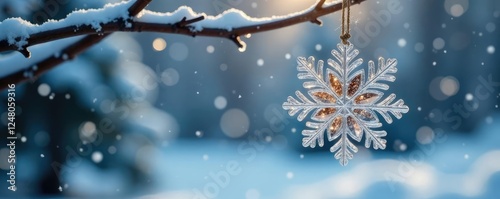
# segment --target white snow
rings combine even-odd
[[[21,18],[9,18],[0,23],[0,40],[7,40],[10,45],[16,45],[20,49],[27,44],[26,40],[33,34],[45,31],[72,26],[76,26],[91,25],[97,31],[101,31],[101,25],[121,19],[125,19],[129,18],[128,9],[136,0],[129,1],[111,4],[106,4],[103,8],[97,9],[77,10],[67,15],[66,18],[59,20],[49,20],[41,25],[33,24]],[[311,10],[314,6],[302,11],[283,16],[276,16],[260,18],[254,18],[249,16],[240,10],[234,9],[230,9],[216,16],[209,16],[204,13],[197,13],[191,8],[183,5],[173,12],[161,13],[147,10],[143,10],[134,20],[140,22],[158,23],[169,24],[179,22],[182,18],[193,19],[202,16],[206,19],[193,24],[193,31],[200,31],[204,28],[216,28],[230,30],[234,28],[261,24],[275,21],[299,15]]]
[[[10,45],[15,45],[21,50],[23,45],[27,44],[26,40],[33,34],[49,30],[52,30],[70,26],[75,26],[90,25],[97,31],[101,31],[101,24],[105,24],[120,19],[126,19],[129,17],[128,13],[128,9],[136,0],[132,0],[130,1],[112,4],[106,4],[104,8],[98,9],[76,10],[66,16],[66,18],[59,20],[50,20],[40,25],[34,24],[20,18],[9,18],[0,23],[0,40],[7,40]],[[15,40],[20,37],[20,42]]]
[[[151,23],[175,23],[179,21],[184,17],[188,19],[193,19],[204,15],[205,20],[191,24],[193,27],[193,31],[200,31],[204,28],[208,28],[225,29],[229,31],[234,28],[258,25],[264,23],[268,23],[299,15],[311,10],[314,6],[300,12],[293,13],[288,15],[259,18],[252,18],[242,11],[234,8],[227,10],[220,14],[215,16],[210,16],[203,13],[198,13],[188,6],[182,6],[173,12],[161,13],[147,10],[143,10],[135,19],[135,21]]]

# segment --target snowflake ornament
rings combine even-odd
[[[300,56],[297,61],[298,78],[304,80],[303,87],[309,91],[307,93],[310,99],[300,91],[295,92],[297,99],[291,96],[288,97],[287,102],[283,103],[283,108],[288,111],[289,115],[293,116],[299,113],[297,117],[298,121],[304,120],[311,111],[310,121],[306,122],[308,129],[302,131],[303,138],[302,143],[304,147],[314,148],[317,143],[321,148],[324,144],[324,137],[325,131],[329,142],[337,141],[330,149],[342,166],[347,165],[349,161],[358,150],[351,140],[360,142],[364,134],[366,148],[385,149],[386,145],[385,137],[387,132],[383,130],[373,130],[382,126],[375,112],[379,113],[387,123],[392,123],[393,119],[390,114],[399,120],[409,109],[401,98],[394,102],[396,95],[391,94],[383,99],[384,91],[390,87],[384,82],[394,82],[396,78],[393,74],[397,72],[397,60],[379,58],[377,68],[372,60],[368,62],[368,74],[366,75],[364,69],[356,70],[363,62],[362,58],[355,59],[360,52],[350,44],[338,43],[338,50],[332,50],[332,54],[336,60],[329,59],[325,75],[324,62],[320,60],[315,68],[315,60],[312,56],[307,59]]]

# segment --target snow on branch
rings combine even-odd
[[[29,46],[69,37],[85,35],[109,33],[121,31],[128,32],[138,32],[143,31],[190,35],[191,36],[202,36],[221,37],[233,40],[239,47],[243,47],[244,43],[236,38],[242,35],[272,30],[308,21],[318,24],[322,23],[316,18],[341,9],[341,3],[333,3],[325,5],[325,0],[320,0],[316,5],[303,11],[283,16],[276,16],[264,18],[254,18],[250,17],[240,10],[230,9],[216,16],[208,16],[203,13],[196,13],[190,7],[182,6],[172,13],[160,13],[147,10],[142,10],[136,17],[130,18],[126,8],[130,7],[132,1],[114,4],[108,4],[103,8],[99,9],[81,10],[72,12],[64,19],[57,21],[51,20],[41,25],[36,25],[19,18],[7,19],[0,24],[0,52],[15,50],[22,52]],[[186,19],[195,20],[190,22],[191,25],[185,24]],[[353,0],[353,3],[359,3],[365,0]]]
[[[65,44],[69,42],[65,40],[55,41],[61,43],[56,46],[56,51],[50,55],[45,56],[47,49],[53,49],[53,46],[41,46],[37,50],[42,55],[36,55],[35,60],[29,58],[25,66],[16,66],[22,58],[13,53],[5,58],[0,59],[0,67],[10,67],[7,69],[0,68],[0,89],[5,89],[8,84],[17,83],[29,80],[34,80],[34,78],[39,76],[58,65],[68,60],[73,58],[87,49],[106,38],[109,34],[95,34],[86,36],[74,42],[68,41],[72,44]],[[130,0],[134,3],[127,9],[130,16],[135,16],[147,6],[152,0]],[[66,46],[61,50],[57,49],[61,46]],[[7,31],[0,28],[0,32]]]
[[[127,2],[106,5],[105,8],[74,11],[65,18],[59,21],[51,20],[40,25],[35,25],[19,18],[8,19],[0,23],[0,52],[11,51],[18,51],[28,58],[31,54],[28,48],[32,46],[66,38],[84,35],[89,35],[83,39],[86,43],[78,42],[70,46],[71,53],[67,53],[70,59],[94,44],[100,41],[113,32],[155,32],[186,35],[194,37],[199,36],[217,37],[228,39],[235,43],[240,49],[244,49],[246,45],[239,37],[243,35],[273,30],[305,22],[310,22],[321,25],[320,17],[341,10],[342,2],[325,3],[325,0],[319,0],[316,4],[305,10],[287,15],[262,18],[252,18],[242,11],[234,9],[230,9],[216,16],[211,16],[193,11],[190,7],[184,6],[179,7],[176,11],[164,13],[155,12],[143,9],[152,0],[132,0]],[[38,72],[29,77],[15,78],[19,82],[39,75],[41,71],[47,70],[65,61],[60,59],[56,62],[52,61],[45,64],[37,63]],[[352,0],[352,4],[358,4],[366,0]],[[0,79],[2,84],[5,78],[12,80],[10,75]],[[26,66],[24,70],[28,70],[33,66]],[[43,64],[47,68],[40,68]],[[22,74],[27,71],[17,72]],[[45,61],[53,59],[49,57]]]

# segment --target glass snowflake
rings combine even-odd
[[[363,62],[362,58],[355,59],[360,52],[350,44],[346,45],[338,43],[338,50],[332,50],[332,54],[336,60],[329,59],[325,75],[324,62],[320,60],[315,68],[315,60],[312,56],[307,59],[300,56],[297,61],[298,78],[305,81],[302,86],[308,90],[308,97],[299,91],[295,92],[297,99],[290,95],[282,107],[292,116],[297,115],[298,122],[304,120],[311,111],[310,121],[306,122],[307,129],[302,130],[303,139],[302,143],[304,147],[314,148],[317,143],[321,148],[324,144],[324,137],[325,131],[329,142],[336,141],[330,150],[344,167],[349,161],[358,150],[351,140],[360,142],[364,134],[366,148],[385,149],[387,131],[374,129],[382,126],[375,112],[379,113],[387,123],[392,123],[393,119],[390,114],[399,120],[409,109],[401,98],[394,102],[396,95],[391,94],[383,99],[384,91],[390,88],[385,82],[394,82],[396,78],[393,74],[397,72],[397,60],[379,58],[377,68],[372,60],[368,62],[368,73],[366,77],[364,69],[356,70]]]

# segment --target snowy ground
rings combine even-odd
[[[273,143],[253,148],[247,141],[231,143],[216,141],[177,141],[161,148],[148,147],[139,149],[135,156],[123,151],[117,153],[129,157],[153,177],[148,184],[148,193],[136,193],[137,195],[154,196],[154,198],[192,198],[193,195],[202,194],[207,197],[260,199],[344,198],[365,197],[376,198],[490,198],[497,195],[495,187],[500,186],[500,149],[498,145],[500,122],[484,123],[477,131],[477,137],[462,136],[436,133],[435,139],[428,144],[419,146],[415,149],[399,153],[375,152],[362,148],[355,159],[346,167],[342,167],[329,153],[311,153],[301,154],[285,146]],[[64,191],[74,191],[86,196],[115,194],[126,187],[119,179],[124,174],[117,171],[108,171],[104,175],[92,163],[82,165],[69,179],[70,188]],[[130,141],[124,140],[124,144],[131,144],[128,148],[134,148]],[[493,117],[493,121],[500,121],[500,115]],[[89,193],[83,190],[94,190]],[[99,184],[92,183],[100,180]]]

